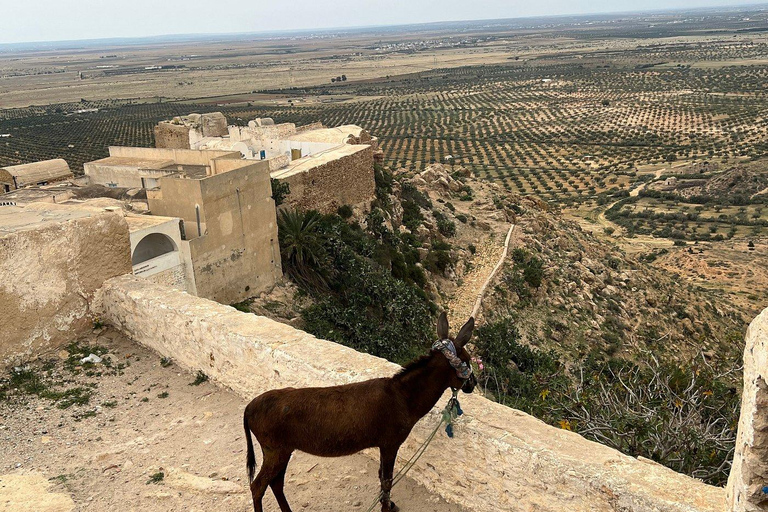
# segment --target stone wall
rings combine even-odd
[[[163,121],[157,124],[154,129],[156,148],[189,149],[197,142],[206,137],[220,137],[228,135],[227,121],[225,116],[218,112],[203,114],[190,114],[186,116],[176,117],[171,121]]]
[[[173,288],[184,291],[188,291],[187,274],[187,270],[184,264],[180,264],[176,266],[143,278],[153,283]]]
[[[290,194],[283,203],[283,207],[303,209],[314,209],[324,213],[334,213],[341,205],[353,205],[372,200],[375,194],[375,183],[373,165],[373,149],[369,146],[342,146],[342,148],[359,148],[351,153],[339,157],[322,160],[322,156],[312,157],[305,162],[301,161],[295,166],[273,173],[272,177],[290,185]],[[342,149],[329,152],[330,156],[335,151],[345,151]]]
[[[755,512],[768,510],[768,346],[768,309],[765,309],[749,326],[746,337],[743,375],[744,385],[742,397],[741,410],[734,460],[727,487],[727,512]]]
[[[89,304],[95,292],[106,279],[131,272],[130,249],[128,227],[122,213],[98,212],[92,215],[58,222],[50,221],[29,229],[7,234],[0,238],[0,303],[0,317],[2,321],[0,332],[0,361],[4,363],[38,354],[69,342],[78,334],[92,325],[92,320],[89,316]]]
[[[154,127],[155,144],[155,148],[181,149],[190,149],[190,128],[184,125],[178,125],[166,122],[161,122]]]
[[[135,147],[117,146],[109,146],[109,152],[110,156],[115,157],[134,158],[152,160],[169,160],[176,164],[185,165],[198,165],[205,166],[209,165],[211,160],[215,159],[228,158],[239,160],[243,157],[239,151],[213,150],[201,150]]]
[[[475,395],[462,397],[464,412],[453,440],[440,433],[410,474],[415,480],[447,499],[475,512],[517,511],[558,512],[722,512],[724,489],[711,487],[644,459],[635,459],[566,431],[551,427],[530,416]],[[135,340],[193,371],[199,370],[248,399],[269,389],[291,386],[319,386],[340,384],[393,374],[399,367],[382,359],[363,354],[262,317],[243,313],[222,305],[163,288],[128,276],[108,281],[100,293],[99,306],[103,318]],[[439,409],[435,409],[420,422],[402,448],[397,468],[401,467],[438,421]],[[374,485],[371,475],[360,476],[361,482]],[[448,392],[437,404],[441,409],[447,400]],[[398,491],[395,487],[392,498],[397,501]],[[405,511],[408,504],[398,503]]]

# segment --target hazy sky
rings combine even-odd
[[[246,0],[238,2],[214,0],[0,0],[0,43],[178,34],[201,33],[254,32],[273,30],[301,29],[400,24],[439,21],[503,18],[545,15],[632,11],[745,4],[745,0],[438,0],[268,0]]]

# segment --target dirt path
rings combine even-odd
[[[107,330],[83,342],[104,347],[109,353],[112,369],[99,364],[87,369],[79,365],[79,356],[61,352],[47,368],[43,383],[52,382],[50,389],[94,388],[89,403],[61,409],[49,399],[7,390],[4,398],[0,392],[0,511],[68,512],[73,511],[252,511],[246,482],[242,411],[247,401],[208,382],[190,386],[195,377],[172,364],[163,368],[159,356],[135,345],[116,332]],[[323,459],[296,452],[288,469],[285,492],[295,511],[364,511],[378,491],[378,464],[363,454],[335,459]],[[407,478],[393,492],[393,499],[406,512],[459,512],[461,508],[447,504]],[[279,511],[270,491],[264,501],[266,512]],[[42,363],[31,365],[33,371],[43,375]],[[130,365],[119,371],[114,370],[118,364]]]
[[[487,285],[493,276],[494,272],[500,265],[502,259],[505,255],[505,243],[511,236],[512,230],[505,237],[491,236],[479,247],[472,261],[472,269],[464,277],[461,285],[448,303],[449,321],[450,325],[462,325],[471,316],[477,316],[480,312],[479,305],[482,299],[482,295]]]

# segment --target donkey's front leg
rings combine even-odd
[[[393,482],[393,472],[399,446],[393,447],[380,447],[381,462],[380,469],[380,478],[382,494],[381,500],[382,512],[398,512],[399,508],[390,499],[390,494]]]

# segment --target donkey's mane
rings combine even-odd
[[[432,350],[427,354],[419,357],[410,362],[406,365],[395,376],[395,378],[400,378],[404,377],[404,376],[424,367],[428,364],[431,358],[435,351]]]

